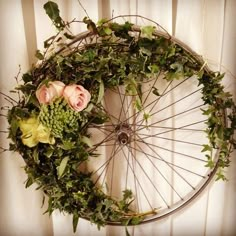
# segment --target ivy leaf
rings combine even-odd
[[[64,36],[68,39],[74,39],[76,37],[74,36],[73,35],[66,32],[65,31]]]
[[[12,117],[10,123],[10,135],[9,133],[10,138],[12,138],[14,140],[16,136],[17,131],[19,127],[19,123],[17,119],[18,118]]]
[[[216,181],[221,180],[226,181],[227,179],[224,174],[222,170],[220,168],[219,170],[216,174],[217,178],[216,177]]]
[[[169,51],[167,57],[169,58],[175,55],[175,50],[176,52],[175,47],[175,45],[172,46],[174,47],[170,47],[168,51]]]
[[[100,103],[103,98],[104,94],[104,84],[102,80],[100,82],[99,91],[98,95],[97,104]]]
[[[101,26],[108,21],[106,18],[101,18],[103,19],[100,19],[97,23],[98,26]]]
[[[23,74],[22,78],[25,84],[26,83],[32,81],[33,78],[32,77],[29,73],[24,73],[26,74]]]
[[[50,19],[55,20],[59,17],[60,17],[59,13],[59,9],[57,4],[55,2],[49,1],[44,5],[44,8],[47,14],[50,18]]]
[[[131,199],[133,196],[132,191],[128,189],[127,189],[123,191],[123,198],[124,200]]]
[[[204,166],[207,167],[208,167],[212,169],[214,168],[215,164],[214,162],[209,155],[206,155],[206,156],[208,159],[208,161],[206,165]]]
[[[73,215],[73,230],[74,234],[76,231],[79,219],[78,213],[76,211]]]
[[[37,148],[35,148],[33,152],[33,156],[35,163],[39,164],[39,153]]]
[[[165,78],[167,81],[171,81],[175,79],[178,80],[185,78],[184,77],[184,73],[179,71],[180,72],[171,72],[171,71],[167,73]]]
[[[108,27],[104,27],[104,32],[108,35],[110,35],[112,32],[112,30]]]
[[[212,151],[212,147],[211,147],[208,145],[203,145],[203,148],[201,152],[205,152],[210,151],[211,152]]]
[[[142,103],[140,98],[138,98],[140,97],[136,98],[135,102],[135,106],[138,111],[141,111],[143,107],[142,108]]]
[[[45,156],[49,158],[53,155],[54,151],[54,149],[49,147],[45,153]]]
[[[210,115],[212,112],[213,111],[212,108],[209,108],[205,110],[204,109],[200,109],[203,113],[201,114],[206,115]]]
[[[26,182],[25,187],[26,188],[27,188],[31,186],[34,182],[32,178],[30,177],[29,176]]]
[[[64,150],[70,150],[74,148],[75,148],[75,142],[73,142],[69,140],[62,140],[62,142],[63,144],[59,146]]]
[[[128,76],[126,82],[125,80],[125,85],[126,93],[130,95],[137,95],[138,91],[137,93],[137,80],[136,82],[135,77],[131,72]]]
[[[93,146],[91,142],[90,138],[86,137],[87,136],[82,136],[81,141],[82,142],[86,144],[87,144],[88,147],[92,147]]]
[[[170,65],[171,70],[172,69],[176,72],[183,72],[183,65],[181,63],[177,62],[176,62]]]
[[[128,229],[129,228],[125,227],[126,236],[130,236],[129,231],[128,233]]]
[[[152,93],[157,96],[160,96],[160,93],[159,93],[157,88],[155,87],[154,86]]]
[[[65,25],[61,17],[60,16],[60,12],[58,6],[55,2],[49,1],[45,4],[44,3],[44,8],[46,12],[46,13],[53,22],[53,23],[56,27],[57,29],[62,30],[65,26]]]
[[[57,166],[57,169],[58,177],[61,178],[65,171],[67,164],[67,163],[69,159],[68,155],[67,157],[63,158],[59,166],[58,168]]]
[[[131,219],[131,224],[134,225],[138,225],[143,219],[144,218],[140,216],[136,216]]]
[[[145,27],[141,27],[141,33],[142,37],[150,39],[152,39],[152,35],[155,29],[155,27],[153,26],[143,26]]]
[[[38,50],[36,50],[35,57],[39,59],[39,60],[43,60],[44,58],[43,54]]]
[[[48,48],[52,43],[56,36],[53,36],[44,41],[44,48]]]
[[[92,20],[87,17],[84,17],[83,21],[86,25],[87,23],[87,28],[90,32],[95,33],[99,32],[97,30],[96,24],[92,21]]]
[[[149,118],[150,120],[151,115],[149,113],[145,113],[143,114],[143,118],[147,124],[148,120]]]
[[[152,54],[153,53],[149,50],[143,47],[141,47],[139,51],[142,56],[146,56],[145,55],[147,56],[151,56]]]
[[[148,68],[151,72],[152,74],[153,72],[153,74],[158,72],[160,69],[156,64],[151,64],[153,65],[149,65]]]

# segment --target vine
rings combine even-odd
[[[88,29],[84,37],[91,36],[91,42],[81,44],[75,42],[79,39],[68,30],[70,25],[77,21],[65,22],[60,16],[58,6],[54,3],[49,1],[44,6],[46,12],[59,32],[44,43],[45,49],[44,53],[37,51],[35,56],[41,61],[22,76],[23,83],[15,89],[22,94],[16,105],[12,105],[8,112],[7,117],[9,124],[9,137],[12,141],[9,150],[20,153],[26,163],[25,170],[28,176],[26,187],[36,182],[38,186],[49,197],[47,213],[51,214],[56,209],[73,215],[73,227],[75,232],[79,217],[88,219],[99,227],[103,226],[108,222],[120,221],[125,225],[133,225],[138,224],[149,214],[159,214],[157,210],[140,214],[133,211],[131,205],[134,199],[133,193],[129,190],[125,189],[121,200],[114,199],[104,193],[101,188],[94,183],[91,178],[92,173],[82,171],[80,167],[83,163],[99,154],[91,142],[91,135],[88,130],[89,125],[94,124],[98,125],[103,124],[109,119],[102,105],[102,100],[106,90],[121,85],[125,86],[127,94],[136,95],[134,106],[137,112],[143,112],[144,118],[147,122],[151,115],[144,111],[142,105],[142,92],[139,86],[153,75],[162,73],[165,81],[180,80],[196,76],[202,93],[202,99],[209,107],[201,112],[207,117],[207,126],[206,133],[210,142],[202,147],[208,161],[207,166],[213,168],[218,165],[217,179],[226,179],[223,170],[230,165],[230,155],[236,144],[233,134],[236,127],[236,108],[230,93],[225,92],[222,84],[223,74],[205,69],[205,64],[198,58],[173,41],[169,35],[162,36],[156,35],[154,26],[146,26],[138,28],[128,21],[121,25],[110,20],[102,19],[96,24],[86,16],[83,21]],[[65,90],[75,88],[72,86],[77,86],[83,96],[78,98],[84,107],[75,108],[69,97],[65,94]],[[40,100],[40,93],[42,89],[51,89],[49,93],[57,93],[49,102]],[[212,150],[219,150],[219,159],[216,164],[212,158]],[[158,88],[153,88],[153,95],[160,96]],[[71,41],[63,44],[62,36]],[[62,87],[64,92],[60,92]]]

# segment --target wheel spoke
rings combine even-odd
[[[99,147],[105,147],[109,151],[109,155],[107,159],[102,161],[92,174],[96,177],[95,183],[107,188],[109,195],[117,197],[121,195],[115,187],[115,177],[119,174],[124,177],[122,183],[125,189],[130,189],[135,197],[135,201],[131,205],[139,212],[143,212],[150,209],[153,211],[157,203],[163,208],[163,212],[171,210],[172,206],[177,203],[180,204],[185,203],[187,194],[194,194],[199,187],[198,183],[206,182],[209,178],[209,168],[204,166],[208,161],[203,158],[203,153],[200,157],[190,152],[192,150],[201,152],[203,145],[199,137],[206,137],[205,130],[207,119],[197,120],[192,119],[192,117],[202,117],[201,108],[207,105],[201,103],[199,95],[202,92],[200,87],[188,90],[184,90],[183,95],[179,92],[176,100],[168,99],[178,86],[181,90],[190,78],[186,78],[180,82],[173,84],[173,81],[165,82],[164,86],[160,85],[161,91],[161,96],[152,97],[154,88],[159,88],[159,83],[158,76],[147,82],[142,88],[142,111],[137,111],[133,106],[136,97],[124,92],[124,85],[118,86],[108,94],[115,97],[117,106],[119,110],[115,108],[109,109],[112,101],[104,98],[104,103],[101,109],[106,112],[109,118],[108,122],[101,125],[91,123],[89,127],[96,129],[103,134],[105,134],[105,138],[101,141],[96,143],[92,151]],[[151,117],[148,121],[142,116],[144,111]],[[183,118],[190,121],[190,123],[184,124],[181,119]],[[152,191],[153,196],[149,194],[148,189]],[[203,167],[199,169],[198,168],[203,162]],[[188,163],[195,163],[189,166]],[[177,119],[177,123],[173,122]]]
[[[192,111],[203,106],[203,104],[196,106],[192,108],[188,109],[184,111],[168,117],[160,120],[151,124],[151,125],[155,125],[167,120],[171,119],[178,116],[185,114],[188,112]],[[145,128],[143,127],[142,128],[135,130],[137,131],[139,131]],[[137,122],[137,126],[138,124],[140,122]]]
[[[160,157],[155,156],[148,153],[143,152],[141,148],[139,149],[132,147],[130,148],[135,149],[133,150],[137,151],[143,154],[153,158],[156,160],[166,163],[168,165],[170,165],[177,168],[192,174],[202,178],[204,178],[206,177],[196,172],[190,170],[178,165],[171,162],[166,161],[165,159],[161,159]],[[136,145],[140,147],[138,144]]]
[[[166,163],[180,178],[181,176],[181,180],[182,178],[186,184],[187,183],[193,190],[196,189],[192,186],[193,185],[188,182],[190,181],[188,181],[177,171],[173,168],[173,166],[167,163]],[[163,160],[164,160],[161,155],[156,152],[157,151],[153,149],[150,144],[146,143],[145,141],[142,142],[153,152]]]
[[[188,98],[194,94],[200,91],[202,89],[197,89],[199,90],[196,90],[193,92],[189,94],[174,102],[170,104],[169,104],[161,109],[154,112],[155,113],[149,114],[151,117],[159,113],[168,108],[173,106],[174,105],[175,105],[180,102],[187,98]],[[143,119],[138,122],[141,122],[141,125],[144,121],[144,119]]]
[[[112,133],[113,131],[104,127],[100,126],[101,127],[97,126],[96,127],[92,127],[98,129],[100,132],[106,135]],[[91,127],[90,126],[90,128],[91,128]]]
[[[103,169],[99,175],[98,176],[96,180],[95,179],[95,184],[96,184],[103,174],[105,171],[105,177],[107,173],[107,170],[111,161],[115,156],[121,149],[120,149],[118,145],[116,148],[116,142],[113,147],[113,149],[111,155],[108,160],[107,160],[97,169],[91,174],[94,175],[97,173],[98,173],[99,170],[103,168]]]
[[[127,164],[126,169],[125,185],[125,189],[127,189],[128,183],[129,169],[129,163],[128,165],[130,158],[130,152],[128,152]],[[136,194],[137,192],[137,187],[136,189]]]
[[[203,146],[202,144],[190,142],[186,141],[180,140],[169,138],[161,137],[157,134],[151,135],[139,133],[139,136],[144,136],[148,138],[153,137],[159,139],[167,140],[169,141],[182,143],[191,145],[203,147]]]
[[[150,111],[151,112],[161,99],[162,98],[168,94],[176,88],[180,86],[181,85],[191,77],[188,77],[182,81],[178,84],[170,89],[171,90],[166,91],[170,86],[172,84],[173,80],[169,82],[169,83],[164,91],[156,101],[152,107]],[[145,107],[144,108],[145,110]]]
[[[132,172],[134,177],[134,181],[137,182],[137,183],[139,186],[147,202],[152,210],[154,210],[154,208],[152,206],[151,202],[147,196],[147,195],[144,190],[143,187],[140,182],[136,174],[136,172],[132,166],[128,161],[128,158],[124,150],[123,149],[123,145],[122,147],[122,151],[127,162]],[[137,195],[137,186],[135,187],[136,191],[136,197]],[[131,154],[132,156],[132,150],[129,150]]]
[[[154,188],[155,190],[161,198],[165,204],[168,208],[170,207],[169,204],[168,204],[163,196],[157,188],[153,182],[150,177],[144,169],[138,160],[135,156],[134,157],[131,151],[131,154],[136,162],[138,164],[142,171],[145,175],[151,184]],[[129,146],[128,148],[130,149]]]
[[[125,95],[123,95],[123,99],[122,99],[120,91],[119,86],[117,86],[117,90],[118,90],[119,97],[121,104],[121,105],[120,113],[118,119],[119,124],[121,121],[122,111],[124,115],[125,116],[124,119],[126,119],[126,111],[125,113],[124,109]]]
[[[143,110],[144,110],[148,107],[152,105],[153,105],[150,111],[151,112],[158,103],[160,99],[164,97],[176,88],[183,84],[186,81],[191,77],[188,77],[182,81],[168,90],[168,89],[171,85],[173,81],[170,81],[160,96],[155,100],[151,102],[145,106],[144,105],[143,103]],[[139,113],[139,111],[136,112],[131,116],[125,120],[125,122],[131,118],[133,118],[133,117],[138,115]]]
[[[143,127],[147,129],[152,128],[166,129],[173,130],[173,127],[162,126],[156,125],[139,125],[139,127]],[[194,131],[199,132],[203,132],[206,130],[200,129],[184,128],[178,127],[177,131],[178,130],[185,131],[190,131],[190,132]],[[130,124],[130,126],[136,126],[136,124]],[[197,123],[193,123],[193,125],[196,124],[200,123],[198,122]],[[203,121],[199,122],[202,123]],[[181,126],[184,127],[186,126]],[[205,121],[207,120],[203,120]]]
[[[156,148],[158,149],[165,150],[165,151],[180,155],[185,157],[197,160],[203,162],[207,163],[207,160],[200,159],[191,155],[187,155],[187,154],[181,152],[173,151],[173,150],[162,147],[155,144],[148,143],[144,141],[142,140],[144,139],[139,138],[141,139],[134,139],[133,141],[135,142],[140,141],[138,142],[143,143]]]
[[[144,154],[151,163],[154,168],[155,168],[165,181],[171,188],[182,201],[183,199],[181,196],[170,182],[170,180],[169,182],[165,176],[151,159],[147,153],[143,152],[140,146],[136,143],[139,148],[139,151]]]
[[[89,151],[90,152],[92,152],[96,150],[99,145],[100,147],[100,145],[110,141],[113,140],[114,136],[115,138],[115,134],[112,132],[106,136],[103,140],[94,145],[93,146]]]
[[[110,113],[108,112],[106,108],[102,105],[101,105],[103,110],[105,111],[105,114],[106,112],[110,121],[114,128],[115,125],[111,118],[115,119],[117,123],[118,121],[118,119]],[[104,97],[104,102],[106,107],[107,107],[105,98]]]
[[[168,128],[170,130],[160,132],[155,134],[155,136],[162,135],[160,134],[165,134],[170,132],[178,130],[182,130],[186,128],[187,127],[192,126],[194,125],[203,123],[207,121],[207,119],[206,119],[204,120],[203,120],[191,123],[180,127],[176,127]],[[192,131],[190,128],[188,131]],[[203,130],[197,130],[200,131],[205,131]],[[146,127],[142,128],[143,129]],[[141,130],[140,128],[139,131]],[[147,138],[142,138],[145,139]]]
[[[156,87],[155,86],[159,78],[160,74],[160,71],[156,76],[156,77],[151,88],[149,90],[147,96],[146,95],[144,102],[143,100],[143,104],[145,104],[149,97],[152,93],[152,89]],[[167,85],[167,87],[166,90],[168,87]]]

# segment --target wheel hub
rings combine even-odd
[[[117,125],[115,129],[118,142],[122,145],[126,145],[126,144],[130,143],[131,139],[131,133],[132,131],[130,127],[127,123],[122,123],[118,125]]]

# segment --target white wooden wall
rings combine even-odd
[[[116,16],[122,14],[138,14],[149,18],[161,24],[169,33],[178,38],[189,46],[208,61],[213,69],[227,72],[224,82],[227,90],[235,94],[236,88],[236,27],[235,23],[236,9],[236,0],[80,0],[90,16],[95,22],[98,18]],[[42,196],[40,192],[34,191],[34,187],[25,190],[24,183],[26,177],[22,168],[24,164],[18,155],[6,152],[0,158],[0,235],[10,235],[19,236],[24,235],[47,236],[52,235],[57,236],[72,235],[71,217],[55,212],[51,218],[46,215],[42,215],[41,202]],[[43,41],[55,32],[51,22],[45,14],[43,7],[46,0],[0,0],[0,91],[7,93],[15,84],[14,76],[18,73],[18,65],[21,65],[22,72],[26,71],[34,61],[33,57],[35,50],[43,48]],[[235,152],[231,155],[232,161],[231,166],[227,171],[229,182],[215,182],[192,204],[182,211],[166,219],[152,223],[128,228],[132,235],[171,235],[175,236],[180,235],[197,235],[217,236],[221,235],[230,236],[236,235],[236,210],[236,157]],[[93,235],[109,235],[114,236],[125,235],[125,228],[108,226],[98,231],[96,227],[84,220],[80,220],[76,235],[84,236]],[[81,19],[86,15],[76,0],[57,0],[63,18],[69,20],[74,18]],[[0,146],[7,146],[6,136],[0,135]],[[5,120],[0,118],[0,131],[7,127]],[[72,29],[76,32],[82,32],[85,28],[78,26]],[[4,100],[0,97],[0,101],[3,105]],[[142,23],[137,19],[137,23]]]

